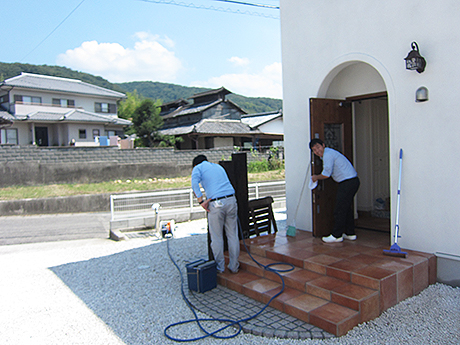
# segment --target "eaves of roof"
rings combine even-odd
[[[13,122],[11,118],[11,115],[6,111],[0,110],[0,126],[11,125]]]
[[[193,99],[203,97],[208,95],[212,95],[222,93],[226,95],[229,94],[233,93],[223,87],[222,87],[218,89],[214,89],[206,91],[192,95],[189,99]]]
[[[94,85],[79,80],[50,76],[25,73],[20,74],[22,75],[10,78],[0,83],[0,88],[5,86],[9,88],[13,87],[20,88],[66,93],[73,93],[103,97],[107,97],[119,99],[122,98],[126,98],[125,94],[115,91]]]
[[[131,121],[115,117],[102,115],[84,111],[82,110],[75,110],[75,109],[65,113],[57,113],[41,111],[37,111],[23,116],[14,116],[12,121],[39,122],[43,122],[60,123],[64,122],[71,123],[98,123],[119,125],[124,126],[128,126],[132,124]]]

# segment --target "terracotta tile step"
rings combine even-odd
[[[278,273],[284,278],[285,286],[284,292],[271,301],[271,306],[337,335],[344,334],[356,324],[373,319],[385,310],[406,298],[414,295],[436,281],[436,259],[435,255],[407,250],[408,254],[407,258],[399,258],[384,256],[381,248],[373,248],[357,243],[347,242],[329,246],[322,243],[317,239],[306,236],[293,238],[275,236],[274,234],[246,240],[246,245],[252,256],[263,265],[285,262],[296,266],[291,271]],[[266,303],[281,290],[282,284],[279,275],[268,271],[254,263],[241,242],[240,266],[241,272],[236,275],[223,274],[218,277],[219,283],[261,302]],[[271,268],[285,270],[291,268],[284,265],[273,265]]]
[[[368,301],[375,301],[371,299],[363,304],[363,311],[357,310],[338,304],[331,300],[327,300],[305,292],[286,286],[282,294],[275,296],[282,290],[282,284],[278,282],[255,275],[244,270],[240,270],[239,274],[224,273],[218,275],[218,283],[263,303],[268,303],[271,299],[270,306],[275,308],[306,322],[321,328],[337,336],[345,334],[352,328],[363,321],[363,316],[368,317],[370,308],[373,304]],[[359,309],[360,307],[352,303],[356,301],[345,288],[344,290],[330,296],[336,296],[338,302],[341,303],[348,299],[347,303],[353,307]]]
[[[355,320],[359,323],[371,320],[380,314],[380,300],[378,291],[335,278],[326,276],[296,267],[292,271],[279,273],[284,278],[285,285],[284,292],[271,301],[270,306],[310,323],[310,311],[328,304],[335,306],[339,310],[338,315],[343,315],[344,320],[333,320],[337,327],[336,333],[341,327],[337,326],[346,320],[346,325],[355,323],[348,318]],[[225,273],[218,276],[220,284],[261,302],[266,303],[282,289],[282,281],[277,274],[265,270],[257,265],[246,253],[241,253],[240,258],[240,273],[236,274]],[[324,329],[319,320],[326,323],[329,331],[333,322],[323,316],[316,315],[315,325]],[[253,255],[255,259],[264,265],[275,262],[272,260]],[[271,267],[284,269],[287,267],[280,265],[276,265]],[[344,310],[353,310],[353,312],[344,312]],[[324,308],[328,310],[333,307],[329,306]]]

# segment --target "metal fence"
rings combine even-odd
[[[187,188],[170,191],[146,192],[141,193],[119,194],[110,196],[111,223],[111,227],[124,228],[136,226],[134,220],[144,220],[142,225],[146,225],[145,219],[156,219],[157,211],[160,218],[174,215],[191,215],[198,213],[205,213],[197,202],[192,189]],[[275,202],[285,201],[285,181],[273,181],[271,182],[262,182],[252,183],[248,185],[248,189],[249,199],[255,199],[262,198],[266,196],[272,196]],[[187,218],[192,220],[191,216]]]

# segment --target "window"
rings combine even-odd
[[[14,95],[14,100],[15,102],[19,102],[25,104],[41,104],[41,97],[31,96]]]
[[[67,107],[75,107],[75,100],[67,99],[61,99],[54,98],[52,99],[52,103],[54,106]]]
[[[13,144],[18,145],[18,134],[17,129],[1,129],[0,132],[0,143],[3,144]]]
[[[95,105],[95,112],[108,113],[116,114],[117,111],[116,104],[108,103],[100,103],[96,102]]]
[[[86,129],[80,129],[79,132],[79,139],[86,139]]]
[[[107,131],[107,136],[109,137],[116,136],[116,132],[112,130],[108,130],[110,131]]]
[[[98,129],[93,129],[93,139],[95,139],[95,138],[100,136],[100,130]]]

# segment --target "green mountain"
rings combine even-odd
[[[181,98],[186,99],[194,94],[206,91],[211,89],[196,87],[188,87],[174,84],[157,82],[145,81],[121,83],[112,83],[101,77],[59,66],[37,65],[17,63],[4,63],[0,62],[0,81],[19,75],[22,72],[54,76],[81,80],[88,83],[121,92],[126,93],[136,90],[139,95],[146,98],[159,99],[164,103],[173,101]],[[238,105],[248,113],[259,113],[275,111],[282,109],[282,100],[278,99],[246,97],[241,95],[233,94],[226,96]]]

